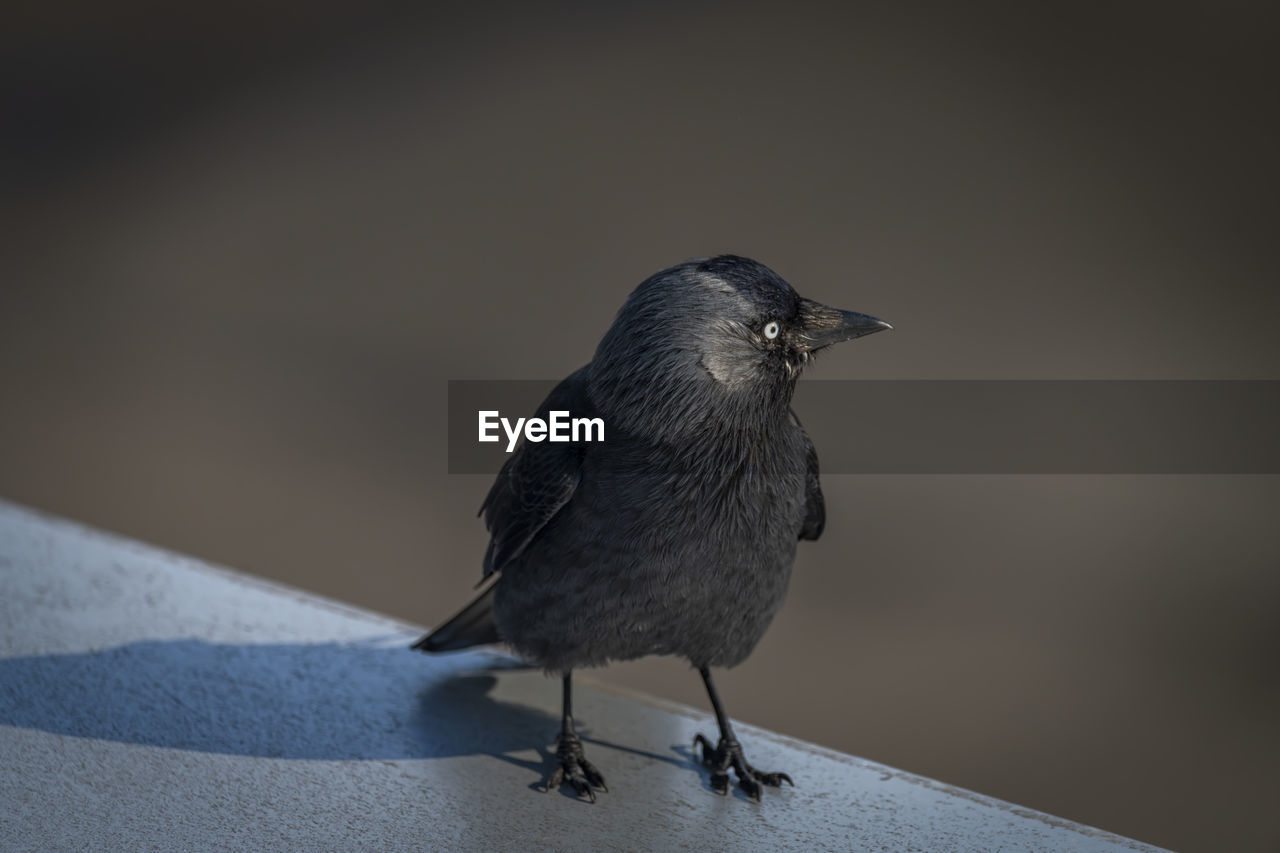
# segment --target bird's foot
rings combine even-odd
[[[607,793],[608,791],[602,775],[585,757],[581,741],[576,734],[561,734],[557,740],[556,756],[558,764],[547,779],[545,785],[545,791],[549,792],[557,789],[564,783],[571,785],[577,794],[593,803],[597,800],[593,788],[598,788]]]
[[[701,746],[701,762],[712,770],[711,785],[713,790],[723,795],[728,793],[730,767],[738,777],[738,785],[751,800],[760,803],[763,786],[780,787],[783,781],[794,787],[794,783],[786,773],[758,771],[746,761],[741,745],[736,740],[722,738],[714,748],[705,736],[698,734],[694,742],[695,752]]]

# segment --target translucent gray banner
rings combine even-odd
[[[799,383],[793,406],[818,448],[823,474],[1278,474],[1280,468],[1280,381],[1050,380],[935,381],[811,380]],[[489,431],[498,441],[478,442],[479,411],[497,412],[510,423],[530,417],[557,382],[536,380],[455,380],[448,383],[449,474],[495,473],[508,457],[509,436],[498,423]],[[605,417],[605,442],[610,434]]]

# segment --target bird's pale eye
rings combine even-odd
[[[764,335],[767,339],[772,340],[778,336],[780,331],[780,325],[775,321],[771,321],[764,327],[763,332]]]

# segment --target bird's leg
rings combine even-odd
[[[602,775],[585,757],[581,741],[575,731],[572,714],[572,691],[571,672],[566,672],[563,677],[563,711],[561,732],[557,739],[556,759],[558,763],[546,781],[545,790],[549,792],[559,788],[562,783],[569,783],[578,794],[594,803],[596,798],[593,787],[608,792]]]
[[[756,770],[746,761],[741,745],[737,740],[714,685],[708,668],[704,666],[699,671],[704,681],[720,730],[720,740],[714,748],[705,736],[698,734],[694,742],[695,752],[700,746],[702,763],[712,769],[711,784],[716,793],[727,794],[730,767],[737,776],[739,786],[750,799],[760,802],[763,786],[780,787],[783,782],[795,786],[788,774],[780,772],[764,772]]]

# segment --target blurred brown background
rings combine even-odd
[[[452,378],[558,378],[585,362],[627,292],[649,272],[691,256],[731,251],[763,259],[811,297],[891,319],[898,331],[833,351],[812,374],[824,378],[1278,378],[1276,20],[1272,4],[788,4],[390,4],[146,4],[127,1],[12,11],[5,29],[0,266],[0,496],[420,622],[441,621],[470,594],[486,539],[475,514],[489,479],[445,474],[445,380]],[[741,719],[1161,845],[1196,851],[1280,849],[1277,653],[1280,649],[1280,477],[829,476],[827,535],[802,549],[788,604],[755,655],[721,682],[729,709]],[[678,661],[652,660],[602,670],[598,676],[703,707],[699,680]]]

